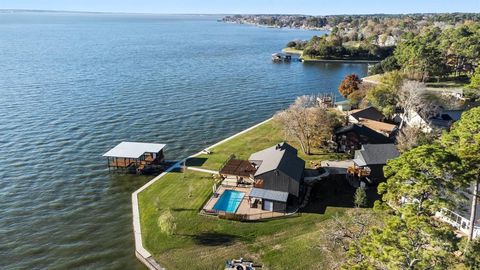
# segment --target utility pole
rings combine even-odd
[[[469,241],[472,241],[474,237],[474,231],[476,218],[476,214],[478,197],[478,185],[479,183],[478,178],[475,182],[473,191],[473,195],[471,207],[470,224],[469,232],[469,236],[468,237]]]

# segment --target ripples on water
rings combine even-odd
[[[218,23],[216,17],[202,16],[104,15],[54,14],[0,14],[0,206],[0,269],[70,269],[74,268],[123,269],[142,268],[134,257],[131,218],[130,194],[150,178],[109,174],[101,154],[122,140],[167,143],[166,158],[173,159],[183,157],[269,117],[276,111],[286,106],[298,95],[334,90],[344,75],[354,72],[364,76],[367,66],[356,64],[271,64],[270,54],[279,50],[289,41],[296,38],[306,39],[318,33],[298,30],[282,30]]]

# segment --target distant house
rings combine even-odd
[[[426,133],[430,133],[436,131],[450,128],[454,122],[459,120],[464,110],[440,110],[442,111],[434,115],[427,115],[421,112],[411,111],[408,114],[408,118],[404,119],[406,127],[407,126],[419,128]],[[397,122],[401,121],[401,117],[397,117]]]
[[[351,184],[356,187],[360,186],[362,182],[365,184],[377,184],[385,179],[383,172],[383,168],[386,164],[388,160],[398,157],[400,154],[394,144],[364,144],[360,150],[356,150],[353,161],[354,162],[354,166],[348,168],[348,179]]]
[[[380,130],[375,130],[365,125],[361,124],[350,124],[350,125],[338,128],[334,132],[333,140],[336,145],[336,152],[351,152],[360,149],[362,145],[367,144],[380,144],[393,143],[393,130],[389,133],[381,132],[382,127],[376,127]],[[377,122],[373,124],[382,123],[381,122]],[[371,126],[374,124],[369,125]]]
[[[361,119],[365,119],[377,121],[381,121],[385,120],[385,116],[377,109],[374,107],[370,106],[370,107],[363,109],[354,110],[347,112],[348,118],[349,123],[359,123]]]
[[[251,191],[255,194],[250,193],[250,197],[255,199],[262,200],[264,210],[276,211],[286,205],[286,198],[291,197],[298,198],[300,194],[300,189],[305,165],[305,161],[301,159],[297,156],[297,149],[284,142],[253,154],[248,159],[257,169],[254,175],[256,189]],[[285,201],[280,201],[273,198],[280,198]]]

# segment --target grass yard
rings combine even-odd
[[[372,75],[362,78],[364,81],[374,83],[379,83],[383,75],[384,74],[375,74],[377,75]]]
[[[324,252],[320,247],[323,231],[331,218],[335,215],[343,215],[345,208],[329,207],[323,214],[311,213],[302,213],[298,216],[265,221],[248,223],[218,219],[197,214],[212,192],[213,177],[209,174],[191,171],[184,173],[178,172],[171,172],[144,191],[139,194],[139,201],[142,231],[144,245],[162,265],[169,269],[222,269],[225,260],[235,258],[250,258],[265,265],[266,269],[325,269]],[[161,213],[168,209],[172,210],[177,227],[175,234],[171,236],[162,233],[157,224],[157,220]]]
[[[212,153],[209,155],[203,155],[187,160],[187,166],[193,166],[213,170],[219,170],[226,160],[233,154],[239,159],[247,159],[253,153],[272,146],[283,141],[286,141],[294,147],[298,149],[299,156],[306,161],[306,167],[308,168],[312,167],[315,162],[319,162],[323,160],[333,160],[344,159],[346,156],[342,154],[330,153],[322,150],[314,149],[312,155],[307,155],[303,153],[298,142],[290,138],[285,138],[284,133],[280,125],[272,119],[262,125],[225,143],[211,149]]]

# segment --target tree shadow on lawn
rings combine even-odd
[[[207,158],[195,157],[191,157],[186,160],[186,166],[199,167],[200,167],[206,162]]]
[[[240,236],[222,233],[208,232],[198,234],[194,235],[190,235],[194,240],[196,244],[206,246],[217,246],[228,245],[233,244],[236,240],[240,240],[241,238]]]
[[[309,202],[307,206],[299,211],[303,213],[313,213],[324,214],[327,207],[354,208],[354,196],[356,189],[348,183],[344,175],[332,175],[326,180],[316,184],[312,189]],[[380,197],[377,193],[377,187],[370,187],[366,190],[367,196],[367,200],[368,202],[366,208],[372,208],[376,200],[380,199]]]

